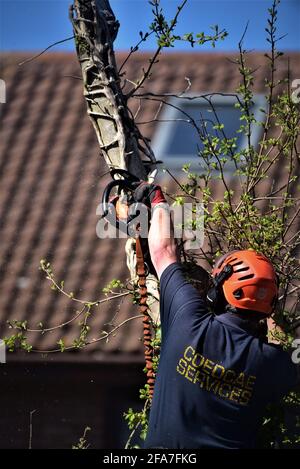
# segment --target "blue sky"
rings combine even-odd
[[[72,0],[0,0],[0,50],[40,50],[59,40],[72,36],[72,31],[68,16],[68,6]],[[218,44],[215,50],[235,50],[248,19],[249,23],[245,44],[248,49],[262,50],[267,48],[265,28],[267,15],[267,9],[271,4],[271,0],[189,0],[181,16],[179,33],[209,31],[209,25],[216,24],[228,30],[229,36],[225,41]],[[111,0],[111,5],[121,24],[118,37],[115,44],[116,49],[127,49],[139,40],[139,31],[146,32],[151,21],[151,7],[148,0]],[[280,43],[280,48],[284,50],[300,50],[300,0],[282,0],[279,10],[279,18],[278,31],[279,35],[288,34]],[[165,10],[167,17],[171,18],[181,0],[160,0]],[[73,41],[69,41],[53,48],[53,50],[74,50]],[[153,49],[156,41],[152,40],[142,47],[146,50]],[[186,44],[177,42],[176,49],[191,48]],[[206,45],[200,49],[208,49],[211,47]]]

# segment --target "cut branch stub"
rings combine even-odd
[[[119,24],[115,17],[108,0],[74,0],[74,4],[70,8],[70,17],[73,25],[76,49],[83,76],[84,94],[86,100],[89,116],[93,124],[104,159],[110,168],[126,169],[141,179],[146,179],[147,174],[142,159],[155,163],[155,158],[148,143],[140,133],[131,116],[127,106],[127,100],[122,92],[113,47],[113,42],[117,35]]]

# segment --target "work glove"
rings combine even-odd
[[[166,203],[166,200],[160,186],[152,183],[148,183],[145,181],[136,184],[138,184],[134,192],[134,198],[137,202],[145,204],[149,207],[153,207],[160,203]]]

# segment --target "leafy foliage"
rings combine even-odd
[[[90,445],[89,445],[86,438],[87,434],[91,429],[90,427],[86,427],[83,434],[79,439],[78,443],[73,445],[72,444],[72,449],[88,449]]]

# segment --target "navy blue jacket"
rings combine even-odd
[[[180,264],[174,263],[164,270],[161,279],[161,309],[162,343],[161,353],[149,423],[149,429],[145,444],[145,448],[156,448],[160,447],[172,449],[189,448],[255,448],[257,433],[266,404],[281,399],[292,387],[297,385],[297,367],[293,364],[289,355],[276,345],[267,344],[252,334],[250,322],[230,313],[226,313],[216,316],[208,312],[204,302],[194,287],[185,280]]]

